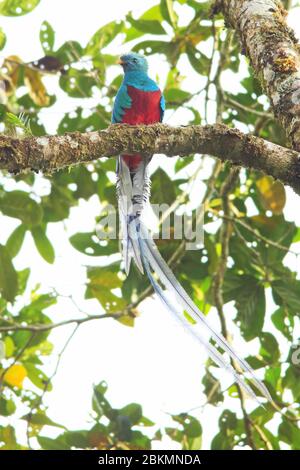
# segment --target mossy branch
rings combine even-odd
[[[95,160],[102,157],[109,157],[121,154],[164,154],[170,157],[178,155],[183,157],[194,153],[207,154],[216,157],[223,161],[228,161],[233,164],[261,171],[292,187],[300,195],[300,157],[298,152],[276,145],[265,140],[219,124],[203,126],[172,127],[164,124],[157,124],[146,126],[131,126],[123,125],[112,125],[105,130],[85,133],[70,133],[63,136],[52,136],[16,138],[0,135],[0,169],[15,173],[30,171],[40,171],[48,174],[66,167]]]

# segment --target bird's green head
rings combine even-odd
[[[134,52],[130,52],[130,53],[122,55],[120,58],[119,62],[120,64],[123,68],[124,72],[129,72],[133,71],[140,72],[144,72],[146,73],[148,69],[148,64],[146,58],[142,55]]]

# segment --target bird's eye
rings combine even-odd
[[[133,62],[136,63],[139,61],[135,58],[133,58]]]

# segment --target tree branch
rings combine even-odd
[[[58,136],[16,138],[0,135],[0,168],[15,173],[26,171],[41,171],[48,173],[76,164],[88,162],[103,157],[110,157],[122,153],[133,154],[137,153],[146,154],[158,154],[186,156],[192,153],[203,153],[217,157],[223,161],[229,161],[233,164],[262,171],[288,185],[300,195],[300,157],[297,152],[277,145],[260,138],[244,133],[221,124],[198,126],[172,127],[161,123],[147,126],[131,126],[123,125],[112,125],[105,130],[95,132],[83,133],[76,132]]]
[[[72,324],[76,324],[78,326],[84,323],[95,320],[107,319],[110,318],[117,319],[124,316],[124,311],[119,312],[111,313],[96,315],[91,315],[86,317],[78,318],[73,318],[63,321],[57,323],[37,324],[31,324],[23,325],[25,324],[14,323],[8,324],[4,326],[0,326],[0,332],[5,333],[15,331],[29,331],[33,333],[48,331],[64,326]]]
[[[300,66],[299,45],[293,31],[288,26],[286,20],[287,13],[280,1],[276,0],[215,0],[214,11],[222,11],[228,24],[236,30],[239,35],[243,50],[249,58],[252,66],[266,93],[269,98],[276,116],[286,132],[296,150],[300,151]]]

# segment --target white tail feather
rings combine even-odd
[[[209,339],[212,337],[219,347],[238,363],[243,372],[248,373],[252,382],[262,394],[266,398],[272,403],[272,399],[266,387],[255,375],[254,371],[244,359],[240,358],[222,334],[216,332],[209,323],[207,318],[198,308],[179,283],[166,263],[161,256],[148,230],[145,226],[139,219],[134,219],[130,225],[131,237],[135,232],[135,237],[139,239],[139,246],[141,254],[141,259],[147,275],[156,293],[167,309],[184,328],[198,341],[204,346],[212,360],[220,367],[228,371],[234,378],[237,383],[246,391],[249,396],[258,401],[253,389],[247,384],[243,375],[238,373],[218,350],[215,346],[210,343]],[[162,289],[151,273],[150,266],[159,279],[164,285],[175,297],[178,302],[197,324],[192,325],[185,316],[176,309],[170,302]]]
[[[244,359],[240,358],[222,334],[216,332],[210,324],[207,318],[198,308],[178,281],[169,267],[160,254],[147,228],[141,221],[140,216],[143,208],[149,197],[149,180],[147,172],[148,159],[144,159],[132,174],[125,162],[119,157],[117,169],[117,185],[119,204],[120,220],[122,231],[122,248],[126,272],[129,272],[132,257],[141,273],[145,271],[156,293],[167,309],[180,324],[198,341],[204,346],[210,356],[216,364],[231,373],[235,380],[250,396],[258,401],[254,392],[245,380],[244,373],[248,373],[252,382],[265,398],[272,402],[272,398],[264,384],[256,377],[254,371]],[[187,311],[196,324],[192,325],[185,316],[176,309],[170,302],[161,287],[152,274],[151,269],[168,291],[172,294],[183,309]],[[237,372],[218,349],[209,340],[214,340],[218,347],[239,365],[241,373]]]

